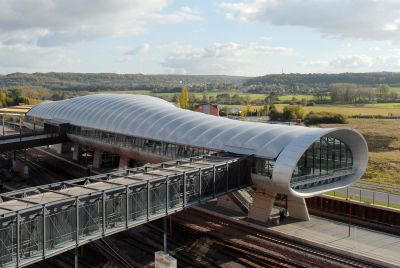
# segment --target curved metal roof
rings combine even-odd
[[[278,124],[270,124],[238,121],[204,114],[178,108],[168,102],[158,98],[149,96],[128,94],[94,94],[60,101],[50,102],[37,105],[26,114],[35,118],[52,119],[66,121],[73,125],[97,129],[110,132],[168,142],[231,152],[241,154],[253,154],[260,157],[271,159],[275,159],[286,146],[294,140],[306,136],[315,140],[331,131],[332,129],[311,128],[299,126],[290,126]]]

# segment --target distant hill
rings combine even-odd
[[[56,90],[94,91],[101,90],[118,90],[141,89],[163,87],[180,87],[183,85],[190,86],[197,85],[202,86],[212,84],[216,85],[221,84],[229,84],[239,86],[243,84],[249,77],[214,75],[154,75],[132,74],[98,73],[53,73],[35,73],[31,74],[25,73],[14,73],[6,75],[0,75],[0,87],[19,86],[38,86]]]
[[[214,90],[222,91],[235,89],[239,89],[249,86],[251,92],[260,92],[266,87],[275,90],[290,89],[296,91],[297,85],[304,85],[319,88],[326,88],[329,84],[336,83],[352,83],[362,85],[374,86],[382,84],[388,84],[392,86],[400,86],[400,73],[388,72],[364,73],[317,74],[273,74],[257,77],[228,76],[222,75],[155,75],[133,74],[97,73],[60,73],[52,72],[50,73],[14,73],[6,75],[0,75],[0,87],[40,87],[52,90],[67,91],[99,91],[103,90],[112,91],[147,89],[153,92],[179,92],[182,86],[186,86],[190,87],[192,92],[200,92]]]
[[[274,74],[251,78],[250,78],[243,84],[247,86],[252,85],[261,85],[265,84],[274,85],[283,85],[292,86],[300,84],[319,86],[325,86],[334,83],[351,83],[363,85],[371,85],[388,84],[394,86],[400,86],[400,73],[390,72],[375,72],[373,73],[351,73],[329,74],[317,74],[319,73],[311,74]]]

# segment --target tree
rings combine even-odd
[[[269,114],[270,120],[275,121],[280,121],[282,117],[282,113],[281,113],[276,109],[275,105],[271,105],[269,109]]]
[[[298,105],[294,106],[285,106],[283,110],[283,115],[282,113],[283,120],[289,121],[293,121],[297,119],[302,119],[304,115],[304,111],[302,107]]]
[[[324,112],[320,112],[316,113],[312,111],[308,113],[304,120],[306,125],[328,124],[344,124],[348,123],[347,118],[347,117],[341,114],[336,113]]]
[[[189,107],[189,98],[188,89],[185,87],[183,87],[180,94],[179,99],[179,104],[180,108],[184,109],[188,109]]]
[[[243,116],[251,116],[252,112],[252,109],[250,105],[247,105],[245,110]]]
[[[387,98],[389,96],[390,92],[390,88],[387,84],[383,84],[385,85],[382,85],[377,88],[377,92],[380,97],[383,98]]]
[[[179,101],[179,95],[178,94],[174,94],[172,98],[172,102],[174,103],[178,103]]]
[[[209,98],[207,94],[205,93],[203,93],[201,103],[206,104],[210,103],[209,102]]]
[[[267,96],[266,97],[264,100],[264,107],[265,115],[269,115],[269,113],[271,109],[271,108],[274,104],[273,103],[276,98],[274,93],[273,92]]]

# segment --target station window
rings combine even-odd
[[[333,174],[335,172],[340,170],[351,169],[353,165],[353,157],[351,152],[347,145],[338,139],[329,137],[322,137],[321,139],[313,143],[300,158],[292,174],[292,180],[296,181],[316,177]]]

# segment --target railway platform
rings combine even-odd
[[[311,215],[309,221],[299,221],[289,217],[278,225],[261,223],[248,219],[246,214],[236,211],[230,211],[229,209],[218,207],[215,202],[210,202],[201,208],[206,209],[216,214],[227,216],[232,219],[241,221],[249,226],[259,228],[262,230],[267,230],[283,236],[303,242],[303,244],[315,245],[321,248],[335,251],[339,254],[345,254],[357,258],[369,260],[375,260],[375,264],[384,267],[400,267],[400,260],[399,256],[400,248],[400,236],[395,235],[354,225],[350,226],[350,237],[349,234],[349,224]]]
[[[400,260],[399,256],[400,248],[400,237],[395,235],[390,234],[353,225],[350,228],[350,237],[349,234],[349,227],[348,223],[340,222],[327,219],[315,216],[311,216],[311,221],[293,222],[277,226],[269,227],[271,229],[289,235],[314,242],[318,244],[330,247],[341,251],[345,251],[351,254],[364,256],[387,263],[396,267],[400,267]]]

